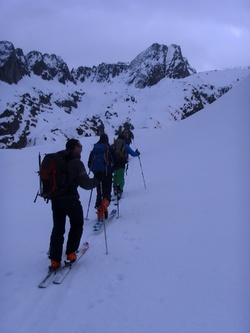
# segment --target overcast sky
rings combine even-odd
[[[250,65],[250,0],[244,0],[141,0],[0,0],[0,40],[6,40],[12,42],[16,48],[21,48],[25,54],[34,50],[44,53],[55,54],[62,57],[70,69],[82,66],[94,66],[104,62],[108,63],[129,62],[154,43],[169,45],[174,44],[180,45],[183,55],[198,72],[202,71]]]

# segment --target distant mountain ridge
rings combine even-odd
[[[129,72],[129,79],[128,84],[135,83],[135,87],[142,88],[156,84],[164,77],[175,78],[183,78],[197,72],[189,64],[187,60],[182,55],[180,47],[176,45],[166,46],[155,43],[146,50],[142,52],[129,64],[124,63],[112,64],[107,64],[103,63],[97,66],[89,67],[79,67],[70,71],[67,65],[60,56],[46,54],[36,51],[31,51],[25,56],[20,48],[16,49],[12,43],[7,41],[0,41],[0,80],[10,84],[17,83],[26,75],[30,76],[33,73],[45,80],[50,80],[57,78],[60,83],[64,84],[68,81],[75,83],[79,80],[83,82],[90,77],[98,82],[106,81],[125,72]]]
[[[13,43],[0,40],[0,148],[22,148],[27,146],[56,141],[63,138],[97,135],[100,128],[104,128],[108,131],[116,134],[125,123],[132,128],[152,127],[161,128],[173,121],[179,121],[202,109],[207,103],[211,103],[228,91],[232,86],[248,74],[248,70],[227,71],[197,74],[195,69],[190,66],[187,59],[183,57],[180,46],[173,44],[168,46],[155,43],[142,52],[129,63],[107,64],[103,63],[92,68],[83,66],[70,70],[67,65],[60,56],[45,54],[34,50],[24,55],[22,49],[14,47]]]

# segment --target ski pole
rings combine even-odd
[[[106,251],[106,255],[108,255],[108,247],[107,242],[106,227],[106,223],[105,218],[103,224],[104,222],[104,229],[105,243]]]
[[[144,184],[145,190],[146,188],[146,186],[145,179],[143,171],[141,162],[140,155],[138,155],[139,165],[140,163],[141,172]]]
[[[87,213],[85,220],[88,221],[89,220],[88,217],[90,206],[91,201],[92,197],[93,189],[91,189],[90,196],[88,204]],[[91,171],[92,170],[89,170],[88,175],[89,176]]]
[[[106,226],[106,222],[105,215],[103,220],[104,226],[103,224],[104,228],[104,233],[105,243],[106,251],[106,255],[108,255],[108,246],[107,241]],[[101,199],[103,202],[103,193],[102,182],[100,182],[100,187]]]
[[[140,163],[141,172],[144,184],[145,190],[146,188],[145,178],[144,175],[142,165],[140,157],[140,155],[138,155],[139,165]],[[138,150],[136,147],[135,141],[133,138],[133,143],[136,150]]]
[[[42,185],[40,172],[41,162],[41,158],[40,151],[38,157],[39,170],[37,172],[39,176],[39,189],[37,193],[33,202],[36,203],[37,198],[40,194],[41,196],[42,190]]]
[[[119,218],[119,204],[118,193],[118,191],[116,195],[117,205],[117,218]]]
[[[37,198],[39,195],[39,189],[38,191],[33,202],[36,203]]]
[[[90,206],[91,201],[92,197],[93,189],[91,189],[90,196],[88,204],[87,213],[85,220],[88,221],[89,220],[88,217]]]

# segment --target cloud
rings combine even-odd
[[[242,37],[243,33],[243,29],[235,26],[229,26],[226,28],[229,32],[230,33],[231,33],[233,37],[237,37],[238,38]]]
[[[43,53],[54,53],[61,56],[70,67],[98,65],[102,62],[116,62],[120,61],[129,62],[137,55],[155,42],[166,45],[177,44],[181,46],[183,54],[197,70],[218,69],[226,66],[249,65],[250,51],[249,41],[250,37],[249,2],[245,0],[232,1],[232,0],[211,1],[204,3],[196,0],[172,2],[163,0],[125,0],[52,0],[35,1],[31,0],[2,0],[0,4],[0,40],[8,40],[14,43],[15,47],[21,47],[25,53],[33,50],[37,50]],[[237,48],[238,55],[232,52],[232,48]]]

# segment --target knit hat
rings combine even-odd
[[[101,143],[109,144],[107,143],[109,143],[109,139],[107,133],[106,135],[105,133],[101,135],[99,141]]]
[[[75,146],[77,146],[79,144],[79,140],[73,139],[69,139],[66,144],[66,149],[70,150],[74,150]]]

